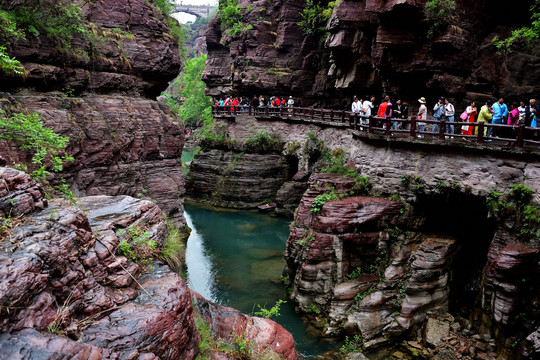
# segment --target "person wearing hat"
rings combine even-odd
[[[287,102],[287,104],[289,115],[287,116],[291,117],[292,115],[294,103],[292,96],[289,96],[289,98]]]
[[[418,111],[417,118],[419,120],[426,120],[427,118],[427,113],[426,100],[423,96],[417,101],[420,103],[420,107]],[[425,124],[427,124],[421,121],[418,121],[417,124],[419,133],[418,138],[423,138],[424,136],[425,135],[421,134],[424,130]]]

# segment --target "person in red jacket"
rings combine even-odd
[[[234,97],[231,102],[232,108],[231,106],[231,111],[235,111],[235,109],[238,110],[239,101],[238,100],[236,97]]]

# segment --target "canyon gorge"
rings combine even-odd
[[[190,289],[181,275],[185,261],[167,252],[167,241],[176,236],[182,249],[190,233],[184,217],[184,199],[209,206],[251,210],[262,204],[276,203],[276,214],[292,220],[284,250],[285,265],[281,277],[288,299],[320,338],[344,345],[315,359],[537,359],[540,355],[539,300],[540,245],[538,241],[540,194],[540,154],[537,149],[500,148],[464,142],[443,142],[373,135],[319,121],[246,114],[214,116],[214,128],[220,139],[201,138],[186,177],[181,159],[186,140],[184,124],[167,105],[155,99],[183,67],[178,47],[166,18],[151,2],[140,0],[79,2],[83,23],[99,40],[74,37],[68,50],[47,36],[29,36],[11,41],[7,52],[25,66],[24,77],[0,72],[0,103],[5,115],[37,112],[47,127],[70,139],[66,151],[75,159],[41,184],[12,164],[31,162],[31,154],[10,141],[0,141],[0,359],[197,359],[299,359],[292,334],[276,322],[217,304]],[[524,100],[537,95],[540,70],[538,47],[499,54],[490,40],[526,23],[530,2],[508,5],[502,1],[457,2],[455,15],[438,33],[427,35],[432,24],[423,11],[427,1],[397,0],[338,0],[323,30],[306,35],[298,25],[307,2],[296,0],[238,0],[242,31],[231,35],[220,16],[211,19],[205,34],[208,60],[202,76],[210,96],[292,95],[298,104],[348,109],[352,95],[398,95],[411,102],[425,95],[430,102],[442,94],[456,98],[456,105],[471,99],[486,100],[502,95]],[[63,183],[69,184],[76,198],[50,198],[49,192]],[[151,245],[142,262],[132,251],[140,240]],[[209,354],[200,349],[206,327],[215,343]],[[0,5],[6,11],[22,6],[19,1],[9,0]]]

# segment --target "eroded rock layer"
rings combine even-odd
[[[195,305],[204,321],[210,325],[213,334],[216,338],[231,342],[249,340],[252,351],[256,353],[259,358],[271,360],[277,359],[297,360],[298,358],[293,337],[282,326],[271,320],[258,317],[254,317],[241,313],[237,310],[227,307],[218,305],[204,298],[196,292],[192,292]],[[226,354],[216,354],[216,358],[225,359],[230,359]]]
[[[537,241],[524,239],[515,230],[515,218],[511,218],[497,227],[494,236],[471,236],[471,228],[466,232],[452,232],[443,226],[429,226],[434,221],[420,196],[407,211],[405,203],[374,197],[350,197],[355,181],[336,174],[314,174],[309,181],[309,188],[305,193],[296,212],[285,252],[287,283],[291,290],[290,296],[300,310],[309,315],[325,336],[344,334],[358,336],[365,349],[374,349],[394,343],[405,336],[418,340],[409,347],[416,347],[425,356],[442,355],[443,347],[456,354],[463,354],[475,338],[485,340],[486,344],[479,344],[470,351],[490,359],[497,356],[485,350],[498,343],[497,355],[507,358],[527,358],[537,356],[537,327],[534,321],[538,296],[539,247]],[[337,194],[337,198],[320,204],[321,194]],[[454,336],[466,339],[459,348],[456,341],[449,341]],[[463,327],[467,330],[459,335],[450,333]],[[483,334],[471,338],[471,328]],[[468,319],[461,317],[457,320],[449,312],[459,316],[469,315]],[[523,344],[522,350],[511,344]],[[488,214],[477,213],[478,218]],[[476,315],[474,308],[484,316]],[[447,215],[439,209],[441,217]],[[443,206],[452,206],[450,201]]]
[[[180,225],[184,224],[182,199],[184,188],[180,159],[184,140],[182,126],[166,106],[157,103],[154,99],[178,73],[180,66],[177,44],[168,29],[159,10],[144,0],[115,0],[103,2],[78,3],[82,10],[81,25],[96,37],[92,42],[75,36],[69,49],[62,49],[55,40],[30,34],[23,40],[14,41],[8,49],[8,53],[23,64],[27,73],[24,78],[1,74],[2,109],[8,112],[38,112],[46,126],[70,139],[67,151],[75,157],[75,162],[66,166],[66,172],[62,175],[78,196],[103,194],[116,195],[144,196],[155,199],[161,208]],[[17,153],[14,147],[0,143],[0,152],[9,162],[28,161],[27,154]],[[5,1],[0,7],[11,10],[23,4],[16,1]],[[57,176],[51,179],[54,183],[60,180]]]
[[[446,20],[440,16],[435,20],[444,24],[434,31],[433,22],[424,15],[425,1],[342,0],[337,3],[327,25],[328,37],[323,32],[306,35],[298,24],[306,2],[302,0],[285,0],[272,2],[240,0],[238,4],[242,7],[242,22],[253,27],[232,37],[222,30],[219,18],[212,22],[207,33],[208,63],[204,76],[211,95],[222,95],[232,92],[251,97],[254,93],[268,96],[293,94],[298,100],[297,104],[310,105],[315,102],[340,107],[350,103],[353,94],[361,96],[385,93],[407,100],[414,104],[421,95],[433,101],[440,95],[456,97],[458,103],[465,99],[487,100],[502,95],[524,99],[538,93],[538,73],[539,54],[536,46],[524,51],[516,47],[511,54],[499,55],[491,40],[497,35],[504,38],[511,29],[526,25],[532,0],[509,7],[504,1],[457,1],[454,15],[450,16],[449,25],[444,25]]]
[[[151,202],[125,196],[119,197],[97,196],[78,199],[78,207],[65,200],[52,200],[46,208],[37,212],[31,211],[43,204],[42,190],[35,191],[36,186],[21,186],[25,184],[33,185],[28,175],[11,169],[0,168],[1,184],[7,185],[0,198],[2,208],[1,219],[5,225],[0,234],[0,304],[2,309],[0,347],[5,358],[51,358],[81,356],[94,359],[107,358],[172,358],[195,359],[199,337],[194,324],[190,292],[183,280],[164,265],[155,262],[153,271],[140,276],[145,266],[117,253],[122,240],[135,247],[136,238],[127,238],[118,230],[127,228],[155,243],[156,249],[162,249],[168,234],[168,228],[161,210]],[[25,203],[27,216],[13,218],[11,209],[20,209],[18,202]]]
[[[277,154],[257,154],[243,153],[219,149],[201,150],[195,157],[191,165],[187,183],[187,192],[189,197],[216,206],[239,208],[252,208],[268,202],[275,198],[277,192],[285,181],[292,176],[290,168],[284,156]]]

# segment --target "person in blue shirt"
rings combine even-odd
[[[492,124],[503,124],[503,119],[506,119],[508,115],[508,110],[507,106],[504,102],[504,98],[500,98],[497,102],[494,103],[492,107],[493,111],[494,111],[492,120]],[[498,135],[500,134],[500,129],[495,129],[491,127],[489,129],[488,136],[492,136],[499,137]]]
[[[441,96],[438,101],[433,108],[434,114],[433,116],[435,121],[441,121],[441,120],[443,116],[445,107],[444,102],[444,97]],[[433,124],[432,131],[434,132],[438,132],[439,126],[438,124]]]

